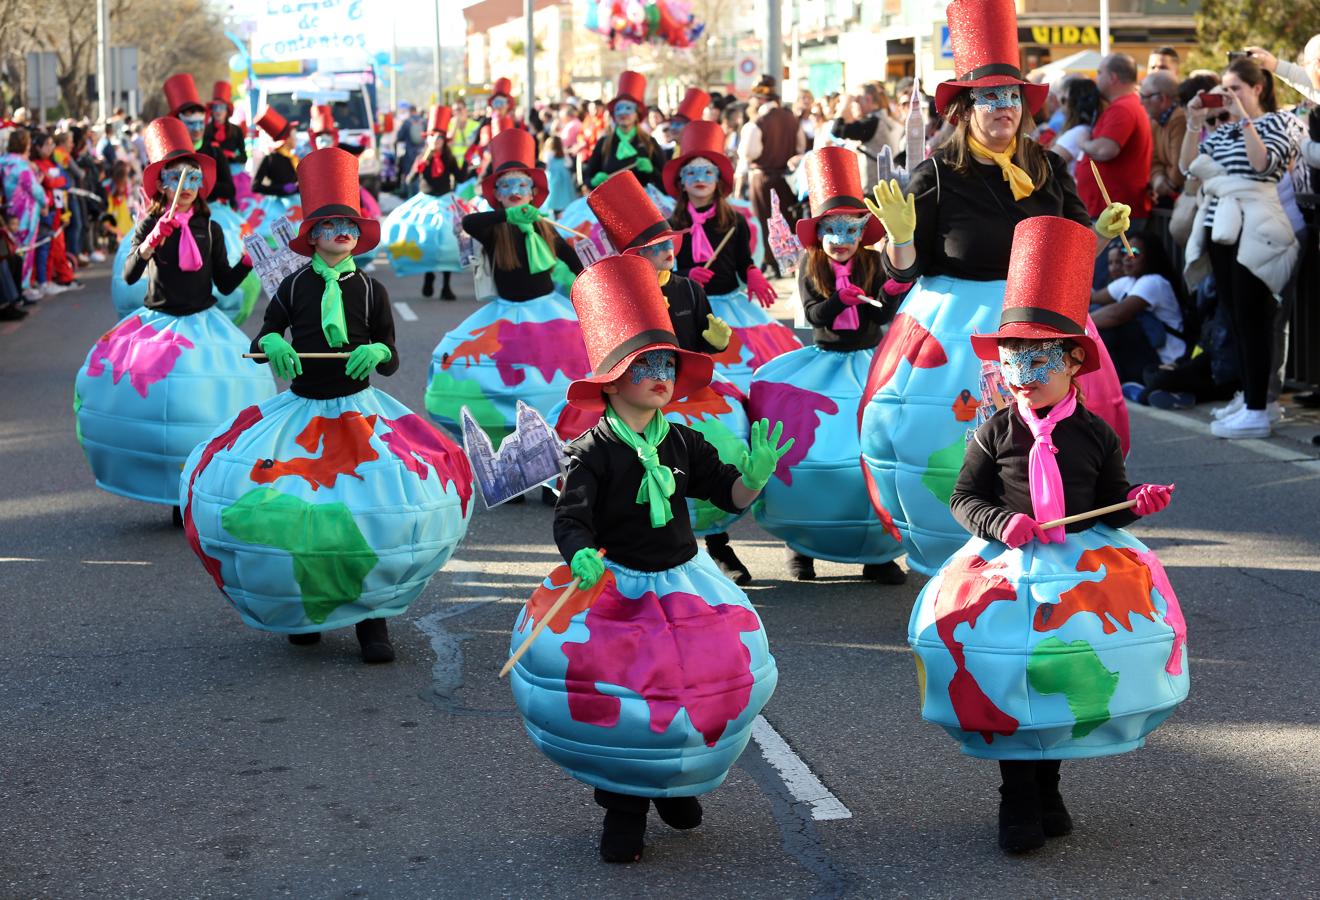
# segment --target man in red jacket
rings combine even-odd
[[[1134,229],[1140,231],[1151,207],[1151,201],[1146,189],[1150,174],[1153,144],[1150,121],[1138,97],[1137,72],[1134,60],[1128,54],[1114,53],[1102,59],[1096,78],[1098,88],[1109,104],[1096,121],[1090,141],[1084,141],[1081,146],[1087,157],[1097,163],[1101,177],[1112,201],[1129,205]],[[1088,162],[1077,167],[1077,190],[1092,218],[1098,218],[1106,204]]]

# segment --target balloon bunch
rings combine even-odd
[[[620,40],[632,43],[657,42],[680,48],[690,47],[704,30],[704,24],[697,22],[688,0],[585,0],[585,24],[588,29],[609,37],[611,49],[615,48]]]

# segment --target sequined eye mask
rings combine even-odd
[[[491,100],[490,105],[492,109],[501,110],[507,107],[508,103],[508,99],[505,97],[496,97]]]
[[[189,130],[197,130],[204,126],[206,117],[204,113],[190,113],[179,116],[181,120]]]
[[[203,182],[203,173],[198,169],[187,169],[184,176],[185,169],[179,168],[163,170],[159,181],[163,187],[171,191],[179,189],[180,182],[182,181],[182,189],[194,191],[201,189]]]
[[[662,256],[666,253],[674,250],[674,244],[672,239],[668,239],[663,241],[640,248],[637,252],[641,255],[648,258],[654,258]]]
[[[623,100],[619,100],[614,105],[613,110],[613,114],[616,118],[620,116],[628,115],[637,113],[637,105],[631,101]]]
[[[329,134],[323,134],[321,135],[317,135],[314,140],[315,146],[318,149],[334,147],[336,143],[334,136]]]
[[[1063,340],[1051,340],[1021,351],[1013,351],[1001,346],[999,350],[1001,374],[1009,383],[1018,386],[1024,386],[1038,382],[1042,384],[1049,382],[1050,374],[1065,369]]]
[[[507,198],[518,196],[528,196],[532,195],[533,182],[531,178],[520,175],[509,175],[498,178],[496,182],[496,193],[498,197]]]
[[[974,107],[987,110],[1012,109],[1020,108],[1021,104],[1020,90],[1016,87],[985,87],[972,89]]]
[[[866,217],[862,216],[826,215],[817,223],[817,233],[819,238],[824,245],[831,246],[855,244],[860,240],[865,230],[867,222]]]
[[[719,170],[713,165],[703,161],[699,163],[694,162],[684,166],[680,171],[680,175],[683,185],[688,186],[696,184],[713,183],[717,181],[719,176]]]
[[[353,222],[346,218],[331,218],[318,221],[312,228],[310,233],[313,240],[331,239],[341,236],[348,236],[354,238],[360,237],[360,228]]]
[[[651,350],[635,358],[628,369],[628,373],[632,384],[637,385],[647,378],[663,382],[675,380],[676,368],[676,354],[669,350]]]

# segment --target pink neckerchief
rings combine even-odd
[[[1061,475],[1056,457],[1058,449],[1050,439],[1054,428],[1074,412],[1076,407],[1076,392],[1071,390],[1064,399],[1055,405],[1045,417],[1040,418],[1025,399],[1018,402],[1016,410],[1033,435],[1034,441],[1028,460],[1029,487],[1035,519],[1039,524],[1065,516],[1066,503]],[[1045,531],[1051,541],[1062,542],[1066,536],[1064,526],[1058,526]]]
[[[836,331],[847,330],[857,330],[861,325],[856,307],[845,305],[843,312],[838,315],[832,324],[832,329]],[[835,291],[841,291],[851,284],[850,278],[854,257],[841,264],[831,259],[829,261],[835,277]]]
[[[190,209],[186,211],[175,211],[174,217],[178,224],[178,229],[180,233],[179,250],[179,266],[182,271],[194,272],[200,270],[202,263],[201,253],[189,226],[194,210]]]
[[[690,230],[692,256],[694,263],[701,263],[711,261],[714,256],[714,251],[704,230],[704,224],[713,218],[717,210],[717,205],[713,204],[706,212],[700,212],[689,202],[687,209],[692,222]]]

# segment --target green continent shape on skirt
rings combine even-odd
[[[232,318],[233,324],[241,326],[249,317],[262,290],[261,279],[253,269],[240,285],[242,297],[239,309],[235,312]]]
[[[366,541],[345,503],[310,504],[299,498],[268,488],[260,488],[248,492],[222,512],[221,522],[225,530],[239,540],[278,547],[293,556],[294,577],[301,589],[304,609],[309,620],[320,625],[337,606],[353,602],[361,596],[363,579],[377,564],[378,558]]]
[[[1072,739],[1080,739],[1110,719],[1109,703],[1117,688],[1119,674],[1106,669],[1094,649],[1087,641],[1077,640],[1067,644],[1054,636],[1039,643],[1028,660],[1027,675],[1032,688],[1042,694],[1064,694],[1076,721],[1072,731]]]
[[[944,506],[949,503],[965,453],[966,439],[960,435],[953,443],[932,453],[928,460],[926,472],[922,475],[922,483]]]
[[[436,417],[461,423],[461,408],[466,406],[476,422],[490,438],[494,447],[498,448],[501,442],[511,431],[505,419],[493,402],[483,394],[478,382],[455,379],[447,370],[438,370],[425,393],[424,403],[429,413]]]
[[[714,446],[721,461],[730,465],[738,465],[748,445],[739,438],[725,425],[716,418],[694,420],[690,426]],[[694,529],[700,531],[711,527],[731,514],[706,500],[693,498],[696,516]]]
[[[81,446],[83,442],[80,423],[76,417],[83,404],[81,398],[76,389],[75,390],[73,408],[75,415],[75,431],[76,437]]]

